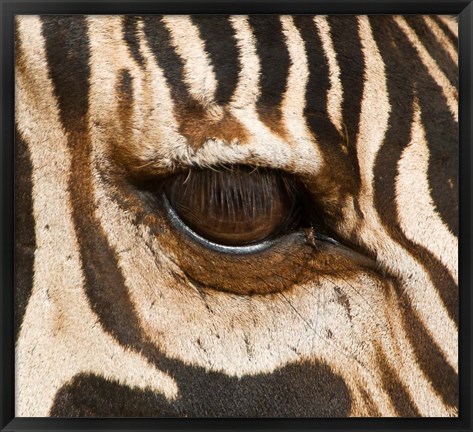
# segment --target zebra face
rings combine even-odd
[[[374,416],[455,416],[458,411],[457,345],[458,175],[457,62],[455,24],[445,17],[298,16],[157,16],[21,17],[17,23],[16,111],[18,158],[18,218],[29,208],[34,217],[17,226],[17,254],[26,263],[17,274],[17,416],[157,416],[214,417],[302,416],[315,417]]]

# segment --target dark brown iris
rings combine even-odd
[[[211,241],[225,245],[240,246],[255,243],[271,237],[292,223],[295,217],[295,200],[293,190],[293,180],[279,172],[272,170],[256,170],[246,167],[235,166],[218,170],[195,170],[175,176],[166,182],[165,191],[171,205],[180,217],[192,230]]]

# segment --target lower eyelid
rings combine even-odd
[[[245,246],[225,246],[208,241],[191,230],[179,217],[172,207],[166,195],[162,191],[161,212],[168,229],[163,232],[162,244],[173,263],[178,267],[181,274],[193,288],[198,290],[209,289],[240,295],[269,295],[289,290],[295,286],[299,286],[335,272],[341,277],[352,272],[360,266],[367,269],[373,268],[373,263],[368,258],[337,242],[331,238],[320,235],[311,228],[291,232],[257,244]]]

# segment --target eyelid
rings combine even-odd
[[[202,246],[220,253],[224,253],[234,255],[246,255],[263,252],[278,244],[278,239],[276,238],[262,241],[256,244],[241,246],[231,246],[223,245],[209,241],[193,231],[193,230],[184,223],[172,207],[164,191],[162,194],[163,203],[169,219],[173,226],[184,232],[196,242]]]

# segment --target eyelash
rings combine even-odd
[[[243,246],[228,246],[213,242],[203,237],[194,231],[182,221],[182,220],[171,205],[165,193],[163,193],[162,196],[164,207],[170,221],[177,229],[186,233],[193,241],[210,250],[212,250],[221,254],[244,255],[263,252],[271,247],[276,243],[276,239],[267,240],[259,243]]]
[[[313,201],[302,183],[294,176],[275,170],[236,165],[215,169],[192,169],[187,172],[174,175],[163,182],[161,192],[164,205],[169,219],[179,230],[184,232],[195,241],[205,247],[222,253],[245,254],[260,252],[272,246],[282,235],[305,228],[317,227],[317,232],[323,234],[323,230]],[[272,221],[274,209],[277,213],[275,223],[265,228],[274,229],[269,235],[254,239],[243,238],[245,233],[237,233],[236,238],[222,238],[211,233],[200,225],[199,216],[206,216],[211,226],[218,225],[224,218],[223,228],[228,227],[241,229],[241,224],[250,231],[258,227],[258,223]]]

